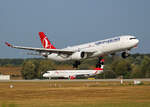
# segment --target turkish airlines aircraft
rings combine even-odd
[[[44,76],[43,77],[52,79],[50,78],[62,78],[60,77],[71,79],[76,79],[77,76],[81,76],[88,77],[97,75],[103,72],[103,70],[104,64],[103,66],[104,62],[104,59],[102,59],[100,60],[101,66],[100,67],[93,70],[56,70],[48,71],[42,75]]]
[[[94,57],[99,57],[101,59],[100,55],[101,56],[102,56],[110,54],[114,54],[117,52],[122,52],[122,57],[125,58],[129,56],[129,51],[133,48],[134,48],[138,45],[139,41],[139,40],[134,37],[135,36],[128,35],[111,38],[94,42],[78,45],[69,47],[62,49],[56,49],[51,43],[48,39],[43,32],[39,32],[39,34],[43,47],[43,48],[24,47],[20,46],[14,46],[12,45],[7,42],[5,44],[10,47],[13,48],[28,50],[30,50],[38,52],[40,56],[44,56],[45,57],[56,61],[60,61],[75,60],[75,62],[73,65],[73,67],[77,68],[80,63],[81,60]],[[98,63],[97,65],[99,65],[99,60]]]

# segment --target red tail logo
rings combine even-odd
[[[103,58],[101,59],[100,60],[96,66],[97,67],[93,70],[103,70],[104,68],[104,59]]]
[[[43,32],[39,32],[39,37],[40,35],[41,42],[44,48],[49,49],[56,49],[51,43],[48,39]]]

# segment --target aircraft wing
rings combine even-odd
[[[42,52],[47,52],[51,53],[64,54],[71,55],[77,51],[64,50],[62,49],[52,49],[38,48],[28,47],[18,46],[14,46],[10,44],[7,42],[4,43],[9,47],[19,49],[29,50],[33,51]],[[91,55],[95,52],[84,52],[87,53],[89,55]]]

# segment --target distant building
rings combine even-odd
[[[0,75],[0,80],[10,80],[10,75]]]

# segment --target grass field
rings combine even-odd
[[[132,85],[132,83],[127,82],[122,85],[121,86],[119,82],[0,82],[0,107],[150,107],[150,83],[146,82],[142,85]],[[15,87],[11,88],[10,87],[11,83]]]

